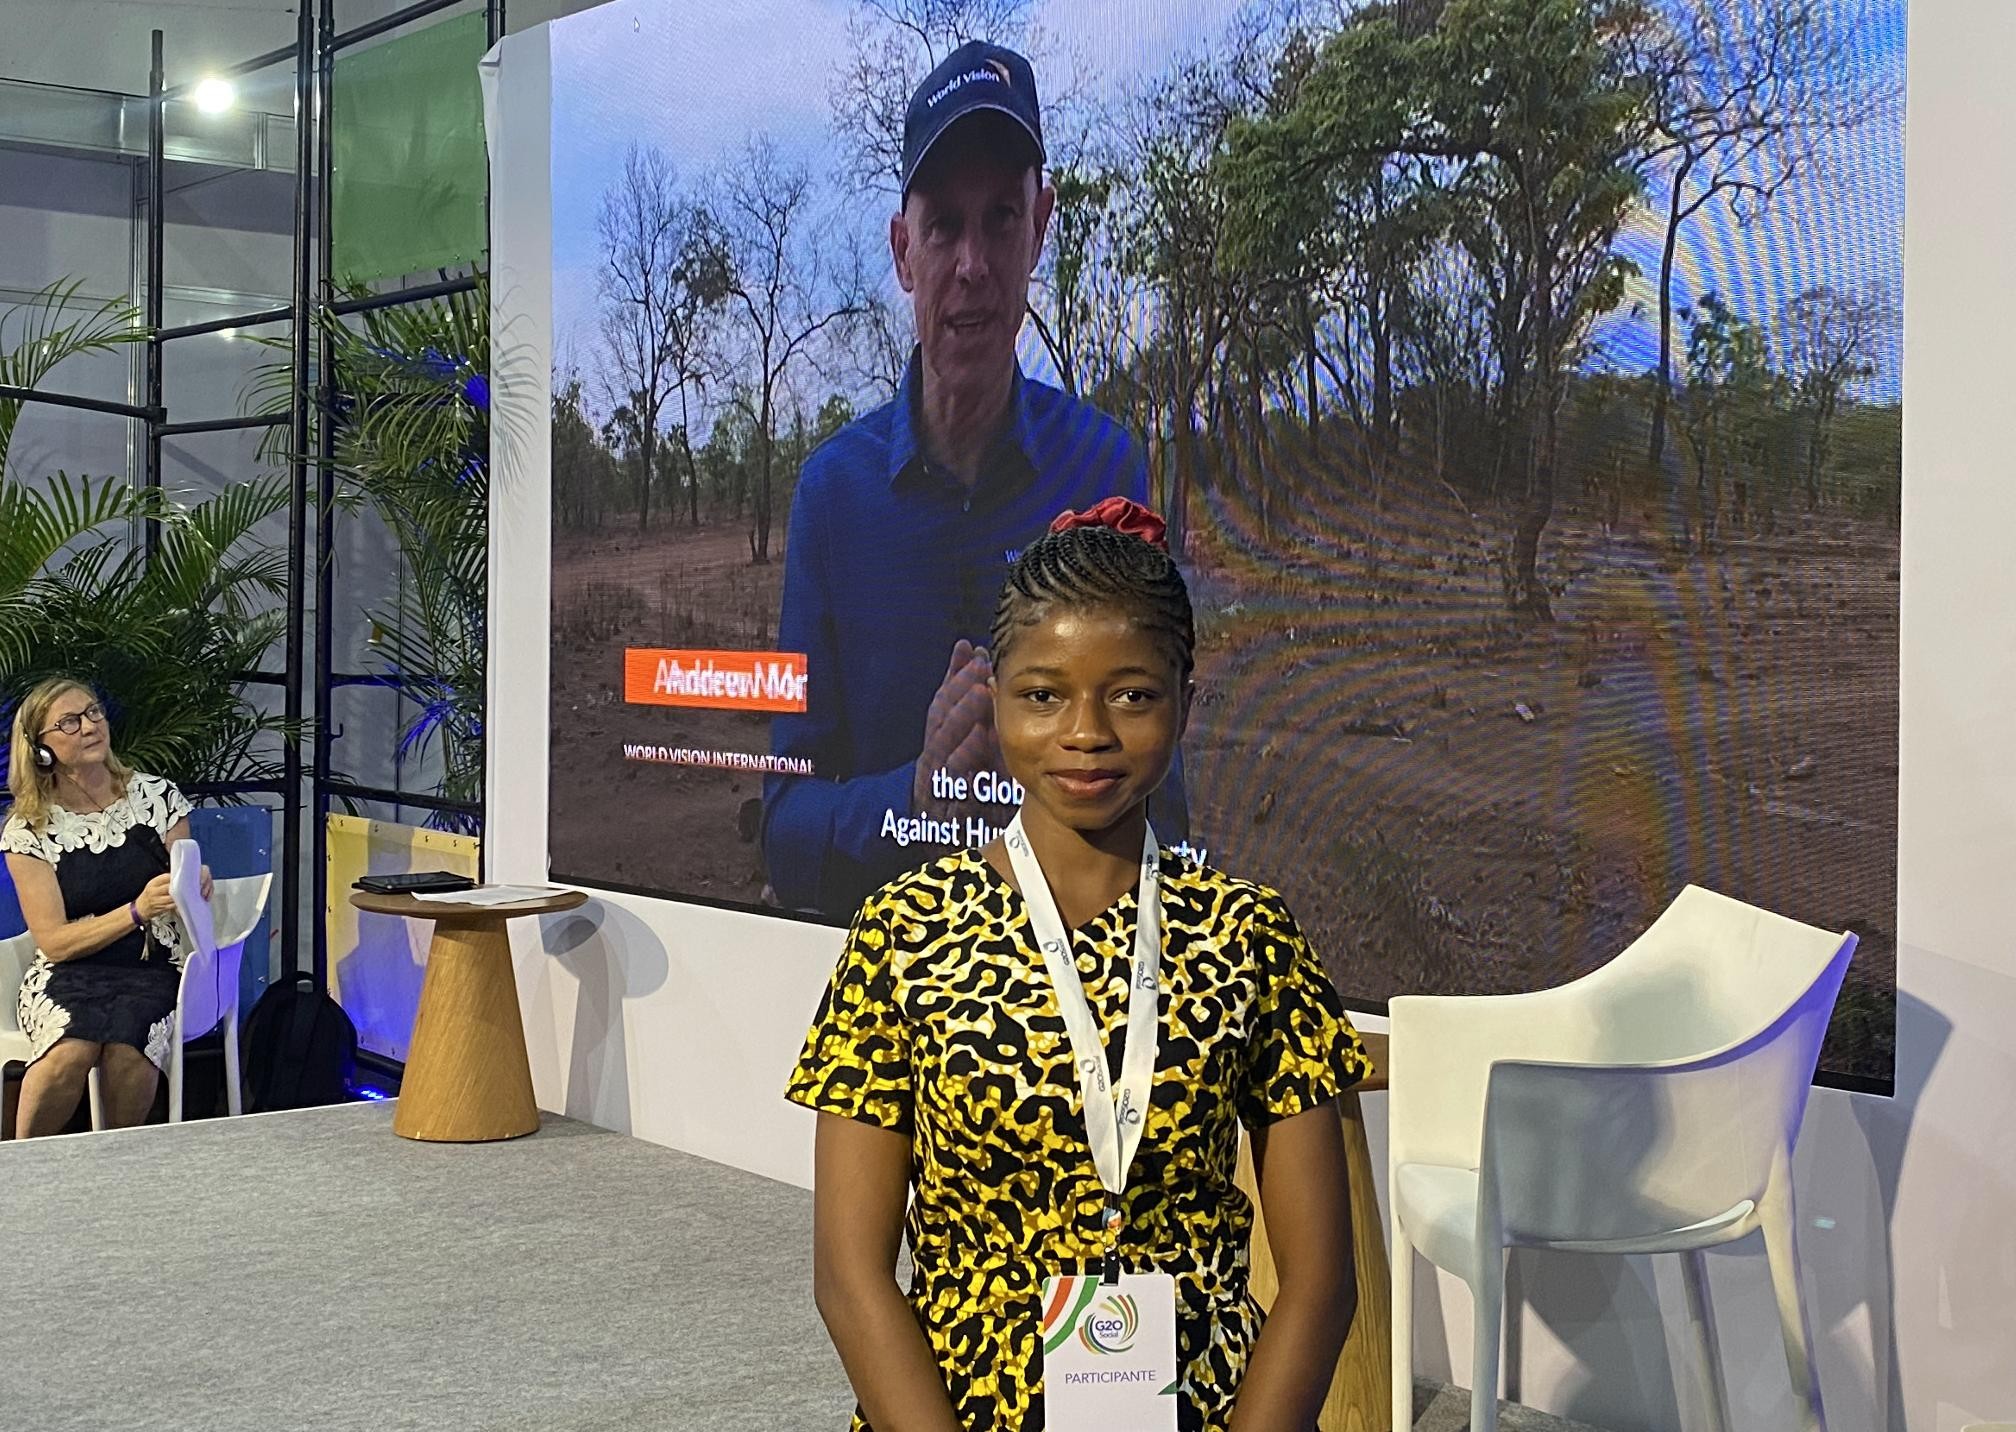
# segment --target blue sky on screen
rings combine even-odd
[[[553,237],[556,358],[591,375],[598,349],[595,291],[597,206],[631,144],[659,147],[688,181],[733,162],[752,137],[768,136],[784,159],[825,177],[821,232],[852,228],[884,253],[891,195],[864,191],[845,174],[844,151],[833,127],[832,95],[849,55],[850,0],[617,0],[553,24]],[[1766,322],[1790,296],[1819,284],[1901,300],[1904,142],[1901,105],[1890,116],[1829,140],[1821,164],[1793,183],[1763,216],[1743,227],[1718,203],[1684,228],[1674,297],[1681,305],[1713,290],[1749,321]],[[1244,0],[1036,0],[1038,82],[1048,98],[1071,88],[1095,101],[1150,78],[1177,56],[1216,42]],[[1631,372],[1650,367],[1656,355],[1657,274],[1664,195],[1657,185],[1616,246],[1641,269],[1623,304],[1596,332],[1603,366]],[[1873,19],[1862,27],[1857,62],[1902,90],[1906,0],[1881,0]],[[1901,387],[1901,328],[1882,349],[1865,397],[1894,402]],[[1025,366],[1035,376],[1050,376],[1040,345],[1025,331]]]

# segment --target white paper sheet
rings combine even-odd
[[[564,887],[520,885],[483,885],[463,890],[432,892],[413,892],[416,900],[485,907],[500,906],[540,901],[562,892]]]

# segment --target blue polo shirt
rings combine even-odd
[[[788,531],[778,649],[806,655],[807,711],[773,718],[772,753],[811,760],[813,775],[766,778],[763,841],[771,885],[782,905],[845,921],[881,885],[943,852],[941,844],[900,844],[885,832],[892,817],[907,818],[927,712],[960,637],[986,646],[1000,589],[1013,559],[1065,509],[1082,510],[1113,494],[1148,502],[1148,477],[1143,449],[1117,421],[1055,388],[1016,374],[1011,420],[971,492],[926,459],[919,446],[920,360],[914,352],[898,396],[843,428],[811,454],[798,477]],[[1183,834],[1157,804],[1157,832],[1172,840]],[[985,806],[990,824],[1005,827],[1015,807]]]

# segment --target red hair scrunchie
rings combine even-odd
[[[1052,522],[1049,531],[1054,534],[1082,527],[1106,527],[1141,539],[1167,551],[1166,524],[1163,518],[1150,509],[1127,498],[1115,496],[1103,500],[1083,512],[1065,511]]]

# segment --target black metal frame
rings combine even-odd
[[[474,816],[481,826],[485,808],[484,792],[475,803],[361,785],[336,776],[333,761],[335,688],[350,685],[401,685],[397,678],[334,671],[334,536],[336,415],[333,337],[326,329],[320,332],[316,400],[321,415],[317,441],[316,620],[314,663],[316,682],[310,881],[318,911],[328,904],[327,823],[331,799],[364,800]],[[423,0],[344,33],[334,31],[333,0],[324,0],[316,47],[315,70],[319,98],[315,158],[316,192],[327,196],[333,185],[332,127],[328,122],[337,53],[466,2],[462,0]],[[333,229],[325,202],[317,225],[315,267],[320,282],[319,301],[323,312],[341,318],[475,290],[477,279],[470,277],[421,284],[381,293],[339,300],[334,290]],[[313,934],[312,971],[317,988],[327,986],[327,921],[316,921]],[[484,0],[487,43],[494,45],[505,29],[504,0]]]
[[[358,784],[335,776],[332,763],[332,695],[338,685],[403,685],[401,677],[334,671],[332,527],[335,519],[333,339],[313,321],[317,311],[344,316],[473,291],[476,277],[447,280],[338,301],[332,279],[330,106],[337,53],[472,0],[424,0],[343,33],[334,30],[335,0],[298,0],[296,42],[222,69],[228,77],[253,73],[291,59],[295,67],[295,163],[292,302],[288,306],[164,328],[165,105],[190,93],[194,84],[165,85],[164,32],[152,31],[145,172],[144,319],[147,329],[142,403],[134,404],[0,385],[0,398],[122,416],[145,425],[140,483],[151,490],[161,487],[163,439],[202,433],[284,427],[289,430],[288,605],[284,672],[241,672],[241,684],[281,686],[286,720],[298,728],[313,683],[313,762],[304,762],[300,741],[287,742],[280,780],[203,783],[187,788],[196,796],[276,795],[281,799],[281,928],[285,978],[311,977],[318,990],[327,983],[326,820],[331,800],[367,801],[484,817],[485,801],[467,802]],[[281,414],[169,422],[164,399],[165,345],[184,338],[280,323],[290,323],[290,405]],[[312,816],[312,956],[306,969],[301,964],[303,816]],[[312,666],[307,659],[306,599],[311,468],[314,472],[316,612]],[[487,41],[495,45],[505,28],[505,0],[483,0]],[[159,546],[159,523],[149,520],[142,540],[150,558]],[[310,455],[311,405],[323,415]]]
[[[146,421],[158,415],[158,409],[74,395],[50,393],[35,389],[0,383],[0,400],[13,400],[88,411]]]
[[[381,294],[373,294],[345,300],[332,300],[327,305],[329,311],[337,316],[348,316],[473,291],[478,283],[473,276],[425,284]],[[447,0],[447,3],[461,3],[461,0]]]
[[[151,34],[147,156],[145,176],[147,225],[145,240],[144,319],[150,336],[145,349],[145,405],[149,413],[145,420],[142,480],[147,489],[158,491],[162,474],[161,425],[165,419],[164,380],[164,350],[160,334],[164,316],[165,170],[165,87],[164,32],[155,29]],[[159,522],[150,518],[145,526],[144,551],[151,562],[160,542]]]

